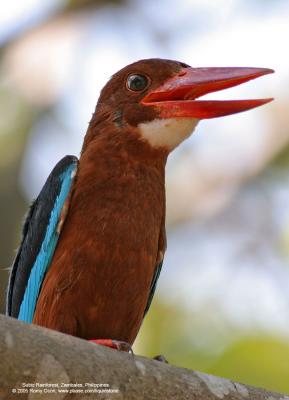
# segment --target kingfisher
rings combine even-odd
[[[102,90],[86,134],[79,159],[71,155],[65,156],[53,169],[38,196],[30,207],[23,226],[21,242],[10,273],[7,295],[6,314],[15,318],[121,350],[127,350],[131,348],[151,304],[162,267],[166,246],[165,213],[165,167],[168,156],[177,146],[191,135],[200,120],[224,116],[248,110],[269,103],[273,98],[244,100],[198,100],[203,95],[238,85],[274,71],[266,68],[227,67],[195,68],[181,62],[163,59],[146,59],[132,63],[114,74]]]

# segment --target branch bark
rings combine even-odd
[[[179,368],[156,361],[105,348],[74,337],[33,325],[29,325],[0,314],[0,399],[16,399],[21,392],[20,399],[86,399],[114,399],[137,400],[144,399],[171,400],[217,400],[225,398],[235,400],[264,400],[289,400],[289,397],[233,382],[229,380]]]

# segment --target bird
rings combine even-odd
[[[179,61],[155,58],[141,60],[128,65],[112,76],[101,92],[85,136],[79,158],[71,155],[65,156],[53,169],[38,196],[29,208],[22,230],[22,239],[11,269],[7,291],[6,314],[19,320],[52,329],[116,349],[128,351],[133,344],[151,304],[162,267],[166,248],[165,219],[166,215],[165,168],[168,156],[175,148],[191,135],[200,120],[225,116],[254,108],[270,102],[273,98],[242,100],[207,100],[198,99],[203,95],[232,87],[273,72],[269,68],[227,67],[196,68]]]

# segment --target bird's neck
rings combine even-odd
[[[151,168],[156,168],[160,171],[164,171],[168,154],[168,150],[163,147],[156,148],[150,145],[150,143],[144,139],[138,129],[129,125],[120,123],[114,115],[112,115],[111,111],[104,108],[101,112],[96,112],[93,117],[90,123],[85,137],[81,154],[80,163],[83,158],[92,157],[104,156],[113,159],[121,159],[129,162],[138,163]]]

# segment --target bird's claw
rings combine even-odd
[[[121,341],[113,340],[113,343],[116,349],[118,350],[127,352],[131,354],[134,354],[132,348],[130,344],[124,341]]]
[[[104,346],[121,351],[123,351],[127,352],[131,354],[134,354],[132,348],[130,344],[124,341],[122,341],[111,339],[93,339],[88,341],[90,341],[90,342]]]

